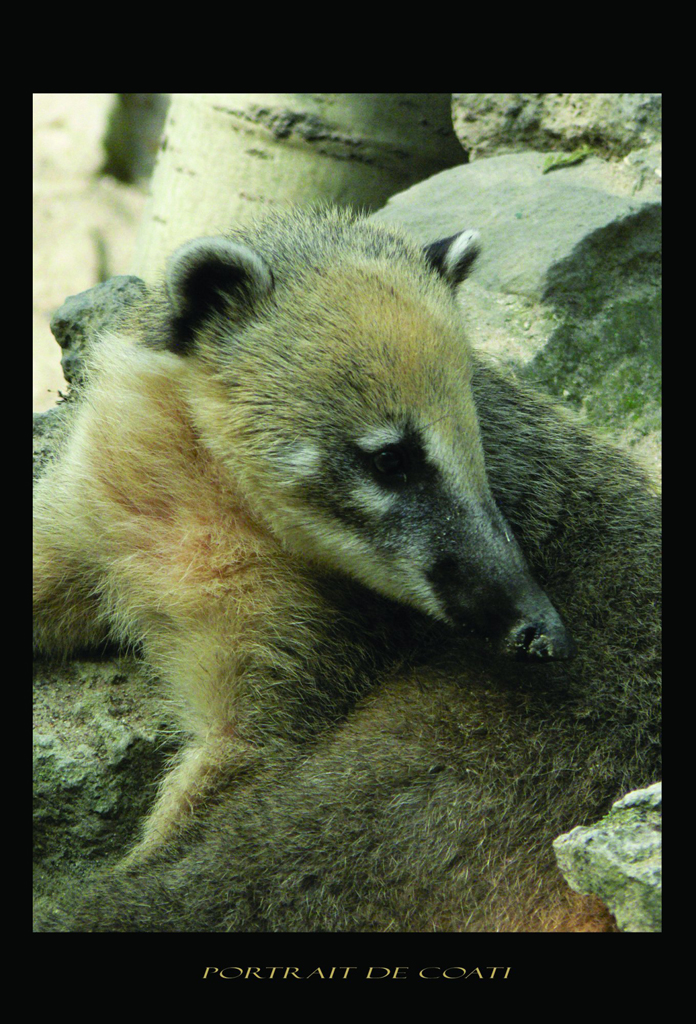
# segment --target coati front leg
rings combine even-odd
[[[220,614],[207,629],[181,628],[181,624],[161,625],[150,633],[144,643],[144,652],[148,661],[166,681],[168,693],[184,738],[183,745],[171,761],[160,783],[157,799],[142,827],[139,840],[123,862],[125,868],[147,860],[196,819],[196,815],[218,789],[223,778],[229,782],[236,773],[250,770],[257,758],[254,748],[238,734],[235,701],[239,688],[240,667],[235,656],[234,627],[221,609]],[[226,641],[232,645],[230,651],[221,650]]]
[[[148,858],[196,818],[203,806],[224,787],[259,770],[275,750],[307,745],[372,686],[378,673],[374,653],[359,639],[350,644],[350,633],[334,601],[315,584],[309,571],[278,549],[238,566],[215,600],[201,591],[192,601],[197,615],[153,627],[144,643],[145,658],[165,681],[187,739],[162,782],[158,799],[126,864],[136,864]],[[363,622],[353,631],[362,639],[366,626]],[[334,582],[340,592],[346,582]],[[380,650],[380,658],[387,658],[389,652]]]
[[[219,735],[202,741],[197,739],[189,740],[174,760],[162,781],[154,807],[143,823],[139,839],[119,865],[125,869],[140,864],[159,852],[167,842],[173,839],[195,821],[198,812],[220,788],[222,780],[229,784],[237,775],[245,775],[252,770],[259,759],[252,748],[231,736]]]

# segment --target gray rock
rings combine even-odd
[[[661,782],[646,789],[632,792],[614,804],[609,814],[594,826],[576,828],[554,841],[554,849],[559,866],[571,887],[578,893],[598,895],[614,915],[620,930],[646,932],[661,931]]]
[[[455,132],[471,160],[507,152],[531,149],[544,150],[572,150],[583,144],[590,144],[604,155],[623,156],[634,149],[654,143],[661,138],[662,98],[660,94],[604,94],[600,93],[530,94],[453,94],[452,113]]]
[[[141,664],[131,658],[113,655],[112,660],[75,660],[59,666],[38,662],[34,670],[34,829],[35,861],[39,864],[38,889],[56,873],[67,870],[79,873],[98,860],[113,860],[121,857],[135,837],[137,824],[153,803],[157,778],[161,775],[165,757],[173,748],[167,720],[158,703],[157,687]]]
[[[68,401],[63,401],[58,405],[42,413],[33,413],[33,482],[37,480],[48,463],[57,452],[64,437],[69,417],[69,408],[72,403]]]
[[[138,277],[123,275],[114,277],[79,294],[68,297],[52,317],[50,324],[51,330],[63,351],[61,364],[65,378],[70,384],[78,384],[81,379],[85,347],[104,330],[117,328],[120,319],[128,307],[145,295],[147,291],[145,283]]]

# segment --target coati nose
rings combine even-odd
[[[427,576],[450,621],[467,625],[492,640],[503,657],[529,662],[541,662],[570,659],[577,652],[572,637],[548,596],[532,576],[520,548],[497,509],[492,507],[463,518],[463,529],[458,551],[449,550],[435,561]]]
[[[518,660],[529,661],[538,661],[561,660],[572,658],[576,652],[576,647],[570,634],[558,616],[554,613],[549,619],[542,619],[515,626],[506,639],[507,652]]]

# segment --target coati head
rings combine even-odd
[[[199,239],[182,246],[169,261],[166,284],[169,306],[163,344],[187,362],[186,385],[195,425],[208,449],[240,486],[251,507],[286,549],[317,565],[349,575],[374,590],[452,624],[469,623],[502,637],[506,652],[528,659],[567,658],[573,643],[552,604],[532,578],[515,539],[490,494],[470,379],[472,362],[453,294],[479,251],[476,232],[463,232],[420,249],[401,234],[343,212],[277,214],[259,227],[232,235]]]

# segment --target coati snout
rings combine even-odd
[[[442,555],[428,575],[442,601],[446,617],[455,626],[473,627],[476,632],[489,636],[502,656],[530,662],[568,659],[576,653],[573,639],[550,600],[534,579],[511,531],[496,507],[487,523],[487,517],[480,516],[477,525],[477,543],[466,545],[464,556]]]

